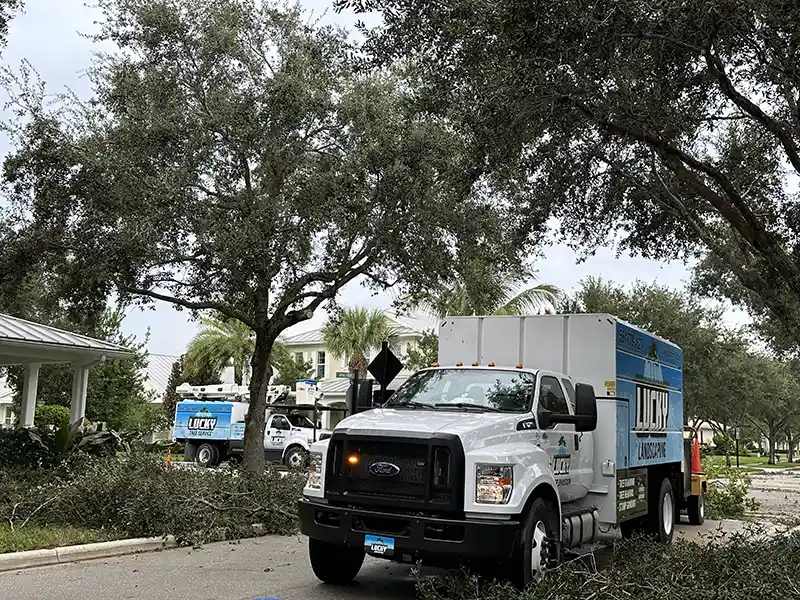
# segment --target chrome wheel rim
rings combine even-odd
[[[211,452],[209,448],[204,448],[199,451],[198,457],[198,461],[202,464],[206,464],[210,462],[211,456]]]
[[[542,575],[547,564],[547,552],[548,544],[546,528],[542,521],[538,521],[533,530],[531,544],[531,568],[534,578],[538,578]]]
[[[303,466],[304,458],[302,453],[298,451],[295,451],[290,454],[289,459],[289,466],[293,468],[299,468]]]
[[[699,515],[701,519],[704,519],[705,510],[704,503],[704,494],[701,493],[698,498],[698,501]]]
[[[671,494],[667,494],[664,498],[663,505],[662,516],[664,523],[664,530],[667,535],[671,534],[674,524],[674,506]]]

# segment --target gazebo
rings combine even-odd
[[[70,413],[70,423],[74,423],[85,416],[88,378],[90,367],[110,359],[118,359],[132,356],[134,352],[119,345],[99,340],[0,313],[0,366],[22,365],[24,369],[20,422],[21,427],[33,427],[38,385],[39,370],[43,364],[71,364],[73,368],[73,380]]]

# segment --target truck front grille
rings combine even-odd
[[[332,436],[326,472],[326,497],[333,502],[376,507],[401,507],[410,511],[417,510],[443,512],[460,511],[463,507],[463,479],[464,464],[462,447],[457,437],[442,434],[423,439],[348,435],[344,432],[337,432]]]

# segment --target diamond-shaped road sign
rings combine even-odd
[[[379,384],[385,387],[389,385],[402,370],[404,366],[402,362],[396,357],[388,347],[388,344],[384,343],[381,350],[368,366],[368,370]]]

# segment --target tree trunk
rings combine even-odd
[[[270,355],[275,341],[274,336],[269,336],[265,330],[256,331],[255,351],[251,360],[252,374],[249,385],[250,397],[249,406],[246,418],[242,468],[249,473],[259,474],[263,472],[265,463],[264,451],[265,416],[267,405],[267,390],[272,373],[272,368],[269,362]]]
[[[788,446],[788,454],[787,459],[790,463],[794,462],[794,437],[790,428],[787,428],[786,433],[787,440]]]
[[[359,379],[362,380],[366,378],[368,373],[367,368],[369,363],[368,363],[364,354],[356,354],[350,357],[348,364],[350,371],[358,371]]]
[[[769,465],[775,464],[775,454],[776,436],[777,438],[776,432],[770,429],[768,437],[768,446],[769,450],[768,463]]]

